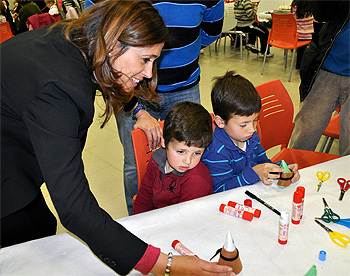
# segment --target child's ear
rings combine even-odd
[[[221,116],[216,115],[214,116],[214,120],[216,124],[219,128],[224,128],[225,124],[224,120],[220,117]]]

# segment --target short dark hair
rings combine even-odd
[[[246,116],[250,116],[255,113],[259,113],[261,109],[261,99],[257,91],[251,82],[245,78],[240,75],[236,75],[234,71],[228,71],[224,76],[220,77],[214,77],[214,83],[212,88],[211,97],[212,105],[214,114],[220,116],[226,123],[233,115]]]
[[[163,136],[165,141],[165,146],[167,147],[169,143],[175,139],[180,142],[185,142],[187,146],[195,146],[199,148],[206,148],[211,142],[213,135],[212,122],[212,118],[208,111],[201,105],[193,102],[186,101],[175,104],[170,110],[167,115],[165,119],[163,132]]]

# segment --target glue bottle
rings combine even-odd
[[[196,255],[189,249],[178,240],[174,240],[172,243],[172,247],[178,252],[182,255],[193,256],[199,257]]]
[[[221,204],[219,209],[220,211],[236,217],[243,218],[243,219],[251,221],[253,218],[253,214],[248,212],[237,209],[230,206],[226,206],[225,204]]]
[[[302,194],[302,203],[301,210],[300,219],[302,219],[304,206],[305,190],[306,189],[302,186],[298,186],[296,190],[301,192]]]
[[[222,265],[226,265],[232,267],[233,271],[236,275],[240,273],[242,269],[242,264],[240,259],[238,250],[235,245],[232,237],[230,231],[228,231],[227,234],[225,243],[220,253],[220,257],[218,261],[218,264]]]
[[[227,205],[233,207],[233,208],[248,212],[253,214],[253,216],[259,218],[261,214],[261,210],[249,207],[232,201],[229,201]]]
[[[291,220],[293,224],[298,224],[300,223],[302,207],[302,200],[303,196],[301,192],[297,190],[294,192],[293,199],[292,216],[292,220]]]
[[[279,224],[279,231],[278,242],[283,245],[287,243],[288,238],[289,222],[289,216],[288,212],[282,211],[281,214]]]

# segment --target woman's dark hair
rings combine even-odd
[[[131,47],[144,47],[166,42],[169,38],[169,33],[161,17],[158,12],[152,5],[152,3],[146,0],[105,0],[92,6],[78,19],[67,23],[61,22],[56,24],[66,24],[64,31],[66,39],[80,50],[85,57],[94,76],[102,92],[106,105],[105,113],[106,117],[101,127],[103,127],[113,114],[119,112],[123,105],[129,102],[133,96],[140,96],[148,100],[151,100],[157,97],[155,90],[157,82],[156,65],[154,62],[153,75],[153,79],[143,80],[133,92],[125,92],[120,84],[117,83],[122,74],[112,68],[111,61],[107,54],[113,51],[113,58],[118,58],[123,54]]]
[[[214,82],[211,94],[211,98],[213,110],[214,114],[220,116],[226,123],[233,115],[246,116],[250,116],[255,113],[259,113],[261,109],[261,99],[258,93],[252,83],[248,80],[240,75],[236,75],[234,71],[228,71],[224,76],[220,77],[213,77]]]
[[[308,17],[312,15],[311,10],[310,4],[310,0],[293,0],[292,4],[291,2],[291,7],[295,7],[297,8],[296,13],[296,18],[298,18],[299,19]]]
[[[175,104],[169,111],[165,119],[164,124],[163,135],[165,142],[165,146],[167,147],[169,143],[175,139],[180,142],[185,142],[187,146],[194,146],[200,148],[206,148],[211,142],[213,136],[212,121],[212,117],[205,108],[201,105],[193,102],[186,101]]]

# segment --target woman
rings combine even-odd
[[[91,249],[98,257],[119,274],[127,274],[133,267],[145,274],[150,273],[163,276],[169,258],[157,248],[146,244],[113,220],[98,204],[90,190],[85,176],[81,156],[88,128],[92,122],[94,110],[93,103],[97,87],[102,93],[106,102],[105,119],[102,126],[135,95],[151,99],[155,96],[156,77],[154,73],[154,63],[168,37],[167,29],[158,13],[149,2],[142,0],[106,0],[92,7],[80,18],[74,21],[59,23],[50,28],[44,27],[12,38],[0,45],[2,55],[1,82],[1,246],[6,246],[54,234],[56,229],[56,221],[48,209],[40,191],[41,184],[45,181],[51,197],[63,225],[87,243]],[[228,275],[232,272],[228,267],[206,262],[195,257],[178,257],[173,258],[171,275],[209,274],[216,275]],[[47,63],[48,57],[56,57],[56,63]]]

